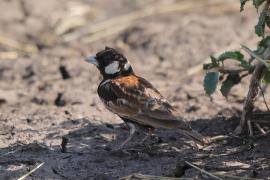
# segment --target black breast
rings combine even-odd
[[[101,82],[99,86],[97,91],[100,98],[105,101],[116,101],[117,97],[113,91],[112,91],[110,86],[110,82],[109,80],[105,80]]]

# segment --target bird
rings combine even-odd
[[[97,89],[99,97],[107,109],[118,116],[126,123],[129,128],[129,137],[120,145],[120,149],[127,144],[134,136],[135,132],[137,132],[140,127],[147,127],[151,131],[157,128],[176,129],[185,136],[202,145],[205,145],[210,143],[208,138],[204,137],[199,133],[191,128],[190,124],[185,120],[182,117],[175,107],[174,108],[151,83],[142,77],[136,75],[130,63],[125,56],[115,49],[110,47],[106,47],[94,56],[88,56],[84,60],[96,66],[102,77],[102,79]]]

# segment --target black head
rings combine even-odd
[[[99,70],[104,79],[109,79],[114,78],[120,76],[124,76],[132,74],[133,72],[132,68],[126,57],[112,48],[106,47],[105,50],[103,50],[99,52],[94,56],[90,56],[85,59],[86,61],[95,65]]]

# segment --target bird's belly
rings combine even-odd
[[[117,105],[111,101],[103,101],[103,103],[106,108],[107,109],[115,114],[116,114],[122,117],[131,117],[135,115],[136,113],[137,115],[137,111],[131,108],[125,106],[121,106]]]
[[[132,108],[116,106],[113,102],[109,101],[102,101],[104,105],[106,108],[107,109],[113,113],[119,116],[130,120],[140,125],[147,126],[155,127],[150,124],[148,124],[141,119],[140,118],[136,118],[136,116],[140,113],[139,110],[132,109]]]

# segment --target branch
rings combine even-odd
[[[45,164],[44,163],[44,162],[40,164],[29,172],[17,179],[20,180],[24,180],[26,178],[38,169]]]
[[[212,178],[218,180],[222,180],[222,179],[204,170],[198,167],[187,161],[185,161],[185,163],[194,168],[202,173],[207,175]]]

